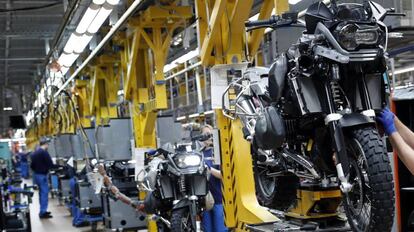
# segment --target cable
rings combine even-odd
[[[94,150],[92,145],[88,137],[82,124],[80,116],[78,111],[76,108],[76,107],[75,103],[73,99],[70,95],[66,90],[63,90],[62,93],[64,93],[69,99],[69,101],[72,105],[73,110],[77,119],[78,120],[81,131],[81,133],[84,138],[87,142],[88,146],[89,144],[89,149],[93,152]],[[90,164],[89,159],[86,154],[86,146],[85,148],[85,157],[87,164],[91,165]]]
[[[24,11],[39,10],[44,9],[55,6],[62,4],[63,3],[57,2],[49,4],[47,4],[42,6],[32,7],[17,8],[13,9],[0,9],[0,13],[15,12]]]

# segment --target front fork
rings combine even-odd
[[[328,101],[328,105],[330,113],[325,118],[325,125],[327,125],[330,133],[330,137],[332,138],[332,148],[335,153],[336,165],[337,174],[340,181],[340,188],[343,193],[347,193],[351,191],[352,186],[349,182],[349,162],[345,142],[343,131],[340,125],[339,121],[342,117],[342,115],[336,112],[335,103],[332,99],[332,93],[328,82],[325,85],[326,98]]]
[[[349,182],[349,162],[347,153],[346,148],[345,141],[342,129],[339,124],[339,120],[335,120],[328,123],[330,134],[333,139],[332,145],[335,152],[336,166],[337,174],[340,181],[340,188],[343,193],[347,193],[351,191],[352,186]]]
[[[192,226],[193,226],[195,231],[197,231],[197,219],[196,221],[197,215],[197,202],[198,198],[196,196],[192,196],[191,198],[190,196],[190,202],[191,202],[189,206],[190,208],[190,213]]]

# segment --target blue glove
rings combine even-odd
[[[148,150],[146,153],[151,156],[155,155],[157,152],[157,150],[151,149],[152,150]]]
[[[394,133],[395,132],[397,132],[394,121],[395,115],[387,108],[385,108],[377,117],[377,121],[381,122],[387,135],[390,135]]]

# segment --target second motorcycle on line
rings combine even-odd
[[[172,146],[171,144],[167,144],[155,151],[149,153],[146,160],[148,160],[144,180],[140,185],[147,191],[147,195],[144,201],[144,211],[150,214],[154,214],[157,222],[158,231],[167,231],[182,232],[197,231],[200,227],[197,220],[203,211],[211,209],[214,205],[214,201],[208,189],[208,172],[204,162],[203,154],[195,148],[195,143]],[[207,139],[200,135],[197,140]]]

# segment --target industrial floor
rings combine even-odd
[[[64,206],[59,204],[58,199],[51,199],[49,195],[49,202],[48,209],[52,214],[54,218],[48,219],[39,219],[38,215],[39,211],[39,195],[36,189],[33,197],[33,201],[30,206],[31,218],[32,232],[87,232],[92,231],[90,226],[78,228],[72,226],[72,218],[68,209]],[[102,223],[98,223],[98,232],[105,231]],[[29,185],[31,185],[31,180],[24,180]],[[147,230],[140,230],[137,232],[147,232]]]
[[[32,232],[62,232],[83,231],[81,232],[91,231],[91,228],[89,227],[76,228],[72,226],[72,218],[69,212],[65,206],[60,206],[57,199],[49,199],[49,205],[48,209],[52,214],[54,218],[48,219],[44,219],[40,220],[38,216],[39,208],[39,197],[38,192],[36,190],[33,198],[33,202],[30,207],[31,216]]]

